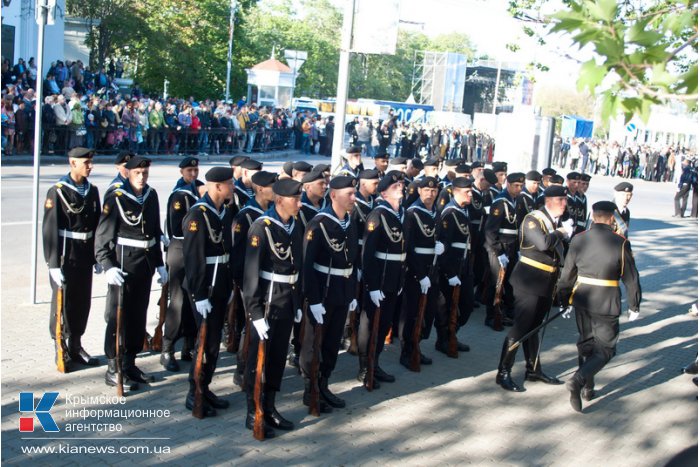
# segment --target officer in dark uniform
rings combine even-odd
[[[54,345],[60,345],[65,349],[64,356],[66,371],[70,371],[72,363],[91,366],[98,365],[98,360],[90,356],[82,347],[81,338],[85,331],[91,304],[92,276],[94,264],[96,273],[101,272],[100,266],[95,264],[94,237],[101,211],[99,192],[97,188],[89,183],[88,179],[93,167],[93,150],[76,146],[68,152],[70,171],[48,190],[44,207],[44,217],[42,227],[44,256],[48,267],[51,280],[52,294],[49,328],[52,339],[56,339],[56,325],[57,293],[58,287],[63,286],[63,317],[62,338],[67,339]]]
[[[418,190],[418,184],[422,178],[428,177],[432,177],[437,180],[439,161],[436,159],[428,159],[423,165],[423,175],[415,179],[411,182],[407,184],[406,193],[403,204],[406,208],[410,206],[419,199]],[[438,193],[440,192],[440,188],[438,184]]]
[[[368,358],[374,358],[374,388],[380,387],[377,381],[394,382],[396,377],[388,374],[378,366],[378,360],[384,346],[384,340],[391,326],[395,312],[400,301],[400,293],[403,287],[404,265],[406,254],[406,248],[402,226],[403,218],[403,209],[401,205],[403,194],[403,174],[397,171],[389,171],[380,181],[378,187],[381,197],[367,218],[364,234],[364,243],[362,253],[363,276],[366,293],[363,299],[363,310],[361,314],[358,335],[358,343],[360,370],[357,379],[366,384]],[[376,337],[375,355],[368,355],[373,317],[379,311],[379,331]]]
[[[374,159],[375,169],[377,170],[380,178],[383,177],[387,170],[389,165],[389,156],[386,148],[381,147],[375,152]]]
[[[526,214],[521,224],[518,235],[520,258],[513,270],[510,281],[514,290],[515,306],[514,325],[504,340],[496,381],[504,389],[517,392],[524,390],[511,379],[511,372],[517,351],[508,349],[526,334],[541,324],[552,305],[554,289],[556,285],[557,273],[563,261],[563,243],[569,240],[574,231],[573,223],[562,225],[561,218],[566,209],[566,191],[563,187],[553,186],[545,190],[545,207]],[[526,362],[526,370],[525,379],[529,381],[541,381],[547,384],[563,384],[558,379],[547,376],[542,371],[539,356],[539,339],[536,333],[522,344]]]
[[[506,162],[501,162],[497,161],[492,163],[492,168],[497,178],[498,182],[493,185],[494,195],[494,199],[496,195],[495,191],[501,192],[506,184],[507,178],[507,171],[508,167]]]
[[[579,209],[578,194],[579,185],[581,178],[581,174],[577,172],[569,172],[566,177],[567,199],[567,211],[564,213],[563,220],[572,219],[575,227],[577,225]]]
[[[206,319],[207,325],[206,340],[203,344],[204,356],[202,372],[202,381],[204,400],[204,417],[216,416],[216,409],[224,409],[229,406],[229,402],[216,396],[209,388],[217,364],[224,320],[226,315],[227,306],[233,298],[232,283],[232,263],[236,260],[231,256],[232,238],[232,225],[235,207],[225,202],[233,197],[233,170],[229,167],[213,167],[205,175],[207,191],[187,213],[182,222],[184,237],[183,243],[185,275],[184,284],[198,329]],[[185,403],[187,410],[193,410],[196,384],[195,379],[195,365],[191,365],[189,376],[189,389]],[[196,342],[194,357],[196,361],[200,342]]]
[[[524,183],[525,175],[517,172],[508,175],[506,187],[493,202],[484,228],[485,236],[485,247],[488,253],[488,258],[490,269],[490,285],[487,290],[486,301],[487,310],[486,319],[486,325],[493,327],[495,289],[499,273],[502,268],[506,270],[503,288],[504,324],[511,324],[514,304],[513,291],[509,281],[510,276],[517,260],[518,243],[517,216],[515,201],[522,189]]]
[[[196,333],[194,317],[189,301],[183,287],[183,282],[185,275],[184,266],[183,243],[184,235],[182,225],[182,221],[192,205],[196,203],[199,198],[199,187],[203,183],[197,180],[199,169],[199,159],[188,156],[182,159],[179,165],[181,175],[167,201],[167,210],[164,235],[166,239],[163,244],[167,246],[166,262],[168,267],[170,299],[166,313],[160,362],[167,370],[172,372],[179,371],[179,366],[175,358],[173,347],[179,337],[183,336],[184,340],[181,356],[183,360],[190,361]]]
[[[122,334],[124,345],[123,365],[125,389],[138,387],[132,383],[150,383],[156,379],[152,376],[144,373],[135,364],[135,358],[143,347],[150,291],[153,273],[157,269],[159,276],[158,282],[162,285],[168,281],[168,275],[163,263],[160,241],[162,234],[157,193],[147,183],[151,160],[145,157],[132,156],[125,166],[129,170],[127,183],[107,194],[96,234],[95,247],[96,258],[104,270],[109,287],[107,297],[105,344],[105,354],[108,359],[108,368],[105,378],[106,385],[117,386],[116,365],[116,310],[120,295],[124,313]]]
[[[301,199],[302,205],[299,215],[303,229],[308,223],[316,214],[326,206],[325,196],[327,189],[327,184],[324,172],[311,170],[302,177],[303,191]]]
[[[539,191],[539,187],[542,177],[540,173],[535,170],[531,170],[525,176],[525,183],[524,188],[516,199],[516,208],[518,223],[518,228],[520,228],[522,221],[528,213],[536,209],[536,202]]]
[[[426,295],[426,304],[423,319],[421,323],[421,341],[429,336],[433,321],[435,311],[438,307],[439,286],[438,282],[437,257],[444,252],[445,246],[436,240],[436,214],[435,203],[439,183],[435,177],[423,177],[416,182],[419,198],[406,211],[403,224],[407,249],[407,272],[404,284],[404,297],[399,328],[402,349],[399,363],[411,370],[411,357],[415,344],[413,335],[419,310],[418,306],[421,295]],[[424,365],[432,364],[432,360],[421,353],[420,363]]]
[[[617,207],[615,214],[615,223],[613,226],[615,232],[627,238],[629,234],[630,218],[630,213],[628,205],[632,198],[633,194],[633,185],[628,182],[621,182],[614,187],[614,201]]]
[[[339,176],[331,179],[330,190],[331,203],[320,211],[307,225],[304,237],[303,286],[304,295],[309,305],[301,351],[300,364],[305,383],[303,398],[303,404],[309,406],[311,394],[312,362],[314,358],[314,340],[317,332],[322,332],[320,355],[316,356],[320,361],[318,380],[322,412],[329,412],[331,408],[345,408],[345,401],[332,393],[328,386],[328,381],[335,368],[342,335],[348,312],[357,309],[356,288],[356,271],[353,263],[359,249],[357,229],[349,214],[354,205],[357,179],[350,176]]]
[[[472,201],[472,182],[470,177],[456,177],[451,184],[453,195],[451,200],[440,213],[437,234],[438,241],[444,244],[445,252],[439,259],[440,279],[440,289],[446,303],[446,307],[437,311],[435,322],[437,337],[435,349],[443,353],[448,354],[448,332],[449,316],[452,306],[452,291],[454,287],[460,287],[458,311],[457,329],[466,325],[473,310],[474,298],[474,283],[472,262],[470,258],[472,249],[470,222],[468,207]],[[456,350],[464,352],[471,350],[469,346],[458,341]]]
[[[250,159],[250,156],[237,155],[239,156],[234,156],[229,160],[229,164],[233,170],[233,179],[234,183],[241,177],[243,169],[242,170],[241,164],[245,161]]]
[[[557,175],[555,169],[548,167],[542,170],[542,179],[539,185],[537,195],[535,199],[535,209],[540,209],[544,204],[544,190],[552,184],[552,178]]]
[[[105,192],[105,197],[112,191],[117,188],[121,187],[126,183],[128,176],[128,170],[125,165],[134,154],[128,151],[120,151],[116,157],[114,163],[117,170],[117,174],[115,178],[111,181],[108,187]]]
[[[586,193],[590,185],[591,175],[582,172],[578,187],[577,204],[577,218],[575,228],[575,234],[585,231],[587,229],[588,217],[588,201],[586,195]]]
[[[254,192],[252,188],[252,183],[251,178],[254,173],[261,170],[263,165],[261,162],[251,159],[246,159],[240,163],[241,171],[241,176],[235,181],[234,185],[233,202],[239,212],[243,208],[250,198],[254,197]]]
[[[619,317],[621,313],[621,302],[619,284],[620,278],[626,287],[630,322],[638,317],[642,295],[639,278],[630,244],[626,239],[613,231],[615,203],[608,201],[599,201],[592,206],[593,223],[590,230],[572,239],[561,277],[558,283],[558,291],[562,303],[568,303],[575,308],[580,336],[577,345],[582,364],[567,383],[572,407],[578,412],[582,412],[581,389],[589,387],[592,397],[594,377],[615,354],[619,330]]]
[[[346,149],[346,154],[344,158],[345,163],[338,171],[335,175],[348,175],[356,178],[364,168],[361,159],[362,146],[352,145]]]
[[[246,428],[252,429],[255,416],[254,385],[258,343],[261,339],[266,341],[266,359],[264,363],[264,390],[265,438],[274,437],[274,428],[285,430],[293,429],[293,423],[285,419],[275,408],[275,395],[280,389],[292,326],[297,316],[301,318],[301,305],[299,275],[302,266],[303,240],[303,230],[299,221],[295,219],[301,207],[301,183],[291,179],[281,179],[272,186],[275,196],[274,202],[263,215],[253,222],[249,230],[245,261],[245,273],[242,290],[246,312],[255,330],[251,332],[246,370],[248,375]]]
[[[233,281],[235,285],[242,289],[245,267],[245,257],[248,240],[248,234],[251,224],[268,209],[274,198],[272,186],[277,180],[277,174],[265,171],[258,171],[251,178],[255,194],[234,218],[232,227],[233,233],[231,254],[235,260],[232,265]],[[240,336],[244,331],[248,332],[250,327],[246,326],[247,320],[242,300],[241,293],[234,295],[234,300],[237,300],[236,307],[238,313],[236,317],[237,327],[234,331]],[[234,383],[241,386],[246,363],[243,357],[244,340],[239,338],[239,348],[237,354],[237,366],[234,375]]]

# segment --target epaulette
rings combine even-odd
[[[272,222],[268,219],[266,218],[262,220],[264,221],[266,225],[270,225],[271,223]]]
[[[206,207],[202,205],[199,206],[199,207],[201,211],[206,211]]]
[[[63,184],[60,182],[58,182],[54,185],[58,188],[62,188]]]
[[[124,194],[119,190],[115,190],[116,197],[117,196],[121,196]]]

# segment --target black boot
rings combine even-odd
[[[698,374],[698,361],[697,359],[682,369],[682,373],[694,375]]]
[[[273,391],[265,391],[263,403],[264,419],[267,424],[275,428],[287,431],[294,429],[294,424],[290,421],[284,418],[277,410],[275,406],[275,399],[277,391],[271,390]]]
[[[209,404],[205,393],[202,401],[203,407],[203,416],[209,418],[213,417],[217,415],[216,409]],[[191,388],[186,397],[185,406],[187,410],[193,410],[195,403],[195,389]]]
[[[63,358],[63,362],[65,373],[69,373],[73,370],[72,361],[71,356],[70,358],[70,353],[66,344],[64,340],[62,344],[63,351],[62,358]],[[58,346],[54,345],[54,362],[58,367]],[[53,343],[55,344],[55,338]]]
[[[319,384],[320,395],[322,399],[326,401],[327,404],[334,408],[344,408],[346,405],[345,401],[334,394],[330,390],[328,386],[328,378],[324,377],[320,377]]]
[[[501,356],[496,382],[498,384],[505,390],[515,392],[524,392],[524,389],[517,385],[511,378],[511,370],[518,350],[509,351],[509,347],[516,341],[510,338],[506,338],[504,341]]]
[[[448,340],[449,340],[447,328],[437,328],[436,330],[437,334],[437,338],[435,344],[435,348],[436,350],[449,356],[448,353]],[[455,356],[451,356],[451,358],[457,358],[456,354]]]
[[[252,394],[247,394],[247,410],[246,414],[245,427],[250,430],[254,430],[255,414],[256,409],[255,405],[254,398]],[[274,438],[275,434],[274,430],[263,421],[264,437],[266,439]]]
[[[81,341],[81,337],[72,337],[72,335],[69,339],[69,355],[72,361],[79,364],[87,366],[99,366],[99,360],[91,356],[82,348]]]
[[[105,383],[109,386],[116,387],[118,383],[116,359],[108,359],[107,364],[108,362],[107,369],[105,376]],[[123,374],[123,388],[125,392],[137,390],[139,388],[138,383],[134,382],[125,374]]]
[[[190,336],[185,336],[183,340],[183,344],[181,352],[181,361],[192,361],[193,356],[194,342],[194,337]]]
[[[308,407],[311,402],[311,382],[310,378],[304,378],[305,389],[303,395],[303,404]],[[332,407],[326,402],[320,389],[320,379],[319,382],[319,409],[320,413],[332,413]]]
[[[585,383],[585,379],[577,372],[573,376],[573,377],[566,382],[566,387],[570,393],[570,403],[573,409],[578,412],[582,412],[582,408],[581,391]]]
[[[207,387],[204,391],[204,396],[206,400],[210,405],[216,409],[227,409],[230,405],[228,401],[217,396]]]
[[[399,359],[400,364],[406,368],[411,371],[420,371],[420,369],[413,369],[411,364],[413,349],[413,343],[409,343],[405,341],[402,344],[402,349],[400,355],[400,361]]]
[[[555,377],[551,377],[543,373],[538,355],[539,340],[534,336],[523,344],[523,349],[526,355],[526,368],[525,379],[528,381],[538,381],[552,385],[560,385],[565,383]]]
[[[365,385],[367,384],[368,365],[368,361],[367,357],[360,356],[359,359],[360,368],[357,376],[357,380]],[[373,389],[380,389],[380,384],[375,377],[373,380]]]
[[[386,382],[391,383],[395,382],[395,377],[392,375],[387,373],[377,364],[375,367],[374,376],[375,380],[378,380],[382,382]]]
[[[172,372],[176,372],[180,370],[179,364],[177,362],[176,358],[172,349],[172,342],[168,339],[163,338],[162,345],[162,352],[160,358],[160,363],[167,371]]]
[[[135,355],[126,355],[122,365],[123,372],[132,380],[139,383],[148,384],[155,382],[155,377],[144,372],[135,365]]]

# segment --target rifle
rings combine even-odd
[[[241,353],[241,361],[238,361],[237,365],[243,365],[243,383],[240,389],[245,392],[247,389],[247,376],[248,372],[246,370],[245,365],[247,361],[250,343],[251,323],[251,319],[246,319],[245,336],[243,346]]]
[[[493,304],[494,308],[494,330],[499,331],[503,330],[503,317],[501,308],[502,300],[503,289],[505,280],[506,268],[501,267],[499,271],[495,292]]]
[[[451,307],[448,326],[448,334],[449,332],[447,355],[452,358],[458,358],[457,342],[457,338],[456,334],[459,309],[460,285],[458,285],[453,287],[451,301]]]
[[[254,395],[255,412],[253,433],[256,440],[263,441],[265,438],[264,414],[262,404],[264,380],[264,367],[266,356],[266,340],[260,339],[258,345],[254,391]],[[267,303],[265,309],[265,319],[269,314],[270,304],[272,296],[272,289],[273,281],[270,280]]]
[[[412,338],[413,342],[413,347],[410,365],[412,371],[420,372],[420,343],[425,310],[427,303],[427,294],[421,294],[418,305],[418,314],[414,326]]]
[[[323,329],[323,325],[317,323],[314,327],[313,354],[311,366],[311,386],[310,395],[309,414],[317,417],[320,416],[320,395],[319,384],[320,358]]]
[[[124,396],[123,384],[122,359],[121,351],[122,329],[122,324],[123,312],[122,308],[123,300],[124,285],[119,286],[119,291],[116,315],[116,353],[115,358],[117,377],[117,394],[120,398]],[[120,269],[123,274],[123,268],[124,246],[121,247],[121,256]]]
[[[159,320],[151,341],[151,350],[158,352],[162,351],[163,328],[166,316],[168,292],[169,288],[169,284],[167,283],[162,286],[160,299],[158,303],[159,305]]]
[[[57,369],[60,373],[66,373],[67,371],[64,351],[63,332],[62,326],[63,316],[63,287],[61,283],[58,286],[56,299],[57,303],[56,307],[55,328],[55,339],[57,347],[56,359]]]
[[[375,357],[379,330],[381,307],[381,302],[379,307],[377,305],[372,321],[372,325],[369,344],[368,347],[368,360],[366,381],[365,386],[368,391],[372,391],[374,386]],[[387,261],[384,259],[384,264],[381,282],[380,291],[384,283]]]
[[[347,352],[352,355],[358,355],[357,330],[356,331],[357,324],[357,319],[359,314],[358,310],[360,309],[360,303],[358,303],[357,309],[350,312],[349,322],[350,334],[349,338],[350,340],[350,344]],[[358,281],[356,292],[356,297],[358,297],[358,301],[361,300],[360,293],[361,295],[361,281]]]
[[[204,411],[203,376],[203,366],[206,362],[205,353],[205,344],[207,337],[207,318],[205,317],[202,321],[198,334],[197,351],[197,356],[194,369],[195,391],[193,408],[192,413],[193,417],[201,419],[204,418]]]
[[[227,316],[229,331],[226,350],[231,353],[235,353],[238,349],[240,336],[236,332],[237,311],[236,306],[237,298],[240,293],[238,285],[234,286],[233,298],[229,306]]]

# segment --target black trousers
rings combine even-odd
[[[358,352],[360,357],[374,358],[376,363],[378,363],[379,356],[383,350],[385,338],[392,325],[393,317],[396,311],[400,298],[396,292],[388,293],[385,292],[385,299],[380,302],[379,329],[377,336],[376,347],[376,351],[373,357],[368,355],[370,342],[373,318],[377,310],[370,298],[369,292],[365,292],[363,301],[365,306],[360,315],[360,323],[358,331]]]
[[[687,203],[690,192],[690,184],[684,184],[680,190],[676,194],[674,198],[675,215],[683,217],[685,213],[687,207]]]
[[[458,308],[459,312],[457,323],[459,328],[466,325],[473,311],[474,295],[473,275],[469,274],[463,274],[459,277],[461,281]],[[444,298],[446,304],[444,313],[437,313],[435,323],[436,329],[447,329],[452,305],[452,297],[453,287],[449,285],[447,276],[441,275],[440,282],[440,290]]]
[[[551,296],[540,296],[529,293],[523,289],[516,289],[515,296],[514,323],[508,334],[507,338],[513,341],[519,340],[526,334],[531,331],[542,323],[547,313],[551,308],[553,300]],[[539,347],[539,335],[537,332],[524,342],[522,346],[528,366],[534,365]]]
[[[616,346],[619,335],[619,316],[603,315],[592,313],[588,310],[581,308],[576,308],[577,320],[577,324],[579,319],[578,315],[581,315],[580,319],[587,325],[585,329],[589,334],[580,336],[578,345],[580,356],[583,348],[585,360],[579,367],[578,373],[582,376],[585,381],[592,381],[594,376],[616,355]]]
[[[286,316],[282,319],[268,319],[269,330],[267,331],[268,339],[264,341],[266,350],[265,354],[264,371],[265,391],[279,391],[286,363],[289,342],[295,311],[289,310],[270,312],[270,316]],[[247,374],[246,380],[248,385],[248,391],[252,392],[254,388],[257,359],[260,339],[255,327],[251,325],[248,353],[245,370]]]
[[[418,307],[421,296],[421,291],[419,282],[410,271],[405,278],[399,329],[402,343],[405,351],[412,349],[413,343],[413,335],[419,310]],[[428,291],[425,310],[422,327],[421,339],[428,339],[438,309],[439,287],[437,273],[431,279],[431,286]],[[444,310],[439,311],[444,314]]]
[[[326,312],[323,316],[322,333],[323,331],[320,353],[320,370],[321,376],[329,378],[336,365],[343,331],[347,315],[348,306],[325,306]],[[302,373],[305,377],[311,377],[312,373],[313,347],[316,324],[309,310],[304,323],[303,341],[301,345],[300,362]]]
[[[167,263],[169,275],[169,292],[170,300],[167,309],[164,327],[164,351],[170,351],[174,343],[180,336],[189,337],[194,337],[198,327],[195,323],[195,318],[193,312],[194,308],[189,297],[183,286],[185,276],[184,265],[184,257],[182,247],[182,241],[174,238],[168,248],[167,257]]]
[[[207,332],[206,339],[204,343],[205,359],[203,366],[203,382],[205,387],[208,387],[211,381],[217,365],[221,341],[223,324],[227,308],[228,297],[219,296],[210,298],[212,308],[207,317]],[[203,321],[202,315],[196,311],[196,306],[190,297],[190,306],[192,310],[193,319],[196,324],[197,336],[193,358],[193,362],[190,368],[189,377],[190,390],[194,392],[195,386],[194,372],[198,355],[200,343],[199,338],[199,330]]]
[[[142,350],[143,346],[152,278],[152,274],[149,270],[144,274],[139,274],[132,272],[124,277],[124,284],[120,287],[112,285],[108,285],[105,319],[107,323],[105,334],[104,352],[108,359],[116,358],[116,333],[117,329],[116,322],[117,308],[120,294],[122,294],[122,340],[126,361],[132,360]]]
[[[63,320],[64,326],[62,331],[64,338],[81,337],[85,331],[91,305],[91,295],[93,275],[93,266],[76,266],[64,265],[62,269],[64,277],[63,292]],[[49,330],[52,339],[55,339],[57,301],[56,303],[58,286],[51,279],[52,294],[49,325]]]

